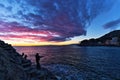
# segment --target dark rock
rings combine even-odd
[[[0,80],[57,80],[57,78],[48,70],[44,68],[39,69],[38,71],[34,65],[33,67],[31,61],[24,58],[19,54],[16,51],[12,46],[8,44],[3,42],[4,41],[0,41]]]
[[[84,40],[80,42],[79,46],[120,46],[120,30],[117,30],[110,32],[106,34],[101,37],[94,39],[93,38],[88,40]],[[107,39],[108,40],[113,40],[111,39],[115,37],[119,38],[118,39],[117,42],[119,43],[115,45],[113,44],[106,44]]]
[[[27,76],[23,69],[20,65],[18,65],[15,63],[11,61],[11,57],[7,55],[8,53],[8,52],[0,48],[0,80],[28,80],[27,77]]]

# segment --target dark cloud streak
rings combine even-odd
[[[51,33],[53,34],[56,33],[56,35],[59,35],[59,37],[47,37],[49,38],[44,40],[53,41],[62,41],[71,40],[69,39],[76,36],[85,35],[86,35],[86,29],[93,19],[101,13],[110,9],[112,5],[114,0],[74,0],[34,0],[7,0],[5,1],[0,1],[0,7],[2,11],[1,13],[0,11],[0,19],[2,20],[0,25],[6,27],[2,30],[9,29],[6,31],[19,32],[29,32],[34,33],[32,32],[37,32],[41,33],[46,31],[46,34]],[[8,26],[12,26],[11,28]]]
[[[105,29],[117,27],[120,23],[120,17],[119,19],[111,21],[103,25],[103,26]]]

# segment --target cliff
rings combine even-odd
[[[118,39],[118,42],[120,42],[120,38],[119,40],[120,36],[120,30],[116,30],[111,32],[110,32],[99,38],[97,38],[98,41],[105,42],[106,40],[110,40],[115,37],[119,38]]]
[[[82,46],[120,46],[120,30],[117,30],[110,32],[98,38],[94,39],[94,38],[87,40],[85,40],[81,41],[79,45]]]
[[[0,80],[28,80],[27,77],[26,73],[24,71],[22,65],[21,67],[22,64],[22,60],[21,62],[22,57],[20,57],[20,56],[16,51],[13,47],[12,49],[12,46],[4,43],[3,41],[0,41]]]

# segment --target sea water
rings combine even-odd
[[[28,59],[30,59],[34,65],[35,63],[35,54],[38,53],[40,54],[38,55],[44,56],[41,60],[40,62],[42,66],[47,68],[56,75],[57,75],[58,78],[62,78],[66,80],[118,80],[116,79],[120,80],[120,48],[118,47],[88,47],[70,46],[42,46],[40,47],[15,47],[17,51],[21,54],[24,52],[24,53],[28,55]]]

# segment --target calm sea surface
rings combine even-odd
[[[64,77],[65,80],[120,80],[120,48],[118,47],[87,47],[69,46],[48,46],[44,47],[15,47],[18,52],[21,53],[23,52],[28,55],[28,59],[31,59],[34,65],[35,61],[35,53],[39,53],[40,55],[44,56],[41,60],[41,62],[42,66],[47,68],[55,74],[60,77]]]

